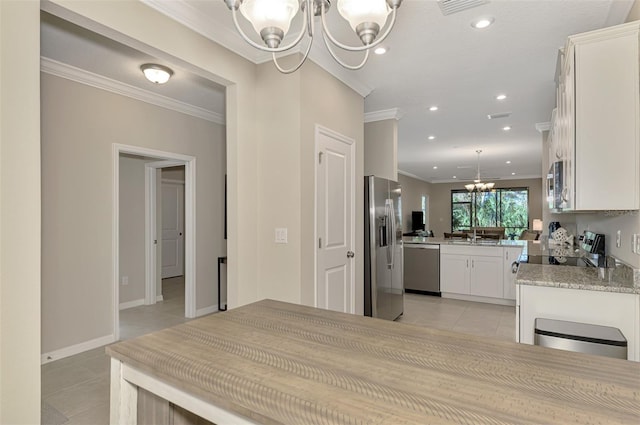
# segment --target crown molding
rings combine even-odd
[[[398,169],[397,172],[399,174],[418,180],[428,183],[432,183],[431,182],[421,177],[411,173]]]
[[[192,116],[222,125],[226,124],[225,117],[221,114],[216,113],[203,108],[192,105],[136,87],[66,64],[45,57],[41,57],[41,71],[46,73],[117,94]]]
[[[540,123],[536,123],[535,125],[535,129],[540,133],[544,132],[545,131],[549,131],[551,128],[551,122],[544,122]]]
[[[378,121],[391,119],[400,120],[403,115],[402,111],[398,108],[393,108],[391,109],[371,112],[365,113],[364,123],[366,123]]]

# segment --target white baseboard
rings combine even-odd
[[[114,335],[112,334],[78,344],[42,354],[41,357],[41,364],[45,364],[57,360],[74,355],[90,350],[110,344],[116,341]]]
[[[156,302],[159,302],[164,300],[162,293],[161,295],[157,295],[156,300]]]
[[[447,293],[442,292],[440,297],[445,298],[454,299],[467,301],[478,302],[493,304],[503,305],[510,306],[515,306],[515,300],[496,298],[468,295],[461,294]]]
[[[139,306],[144,305],[144,298],[140,299],[127,302],[121,303],[119,305],[119,310],[123,310]]]
[[[218,311],[218,309],[217,305],[213,305],[205,308],[196,310],[196,317],[200,317],[209,314],[214,313]]]

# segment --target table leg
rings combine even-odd
[[[115,425],[133,425],[137,423],[138,387],[125,380],[123,376],[123,363],[113,357],[111,360],[111,365],[110,406],[110,424]]]

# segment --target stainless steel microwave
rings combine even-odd
[[[547,198],[550,209],[561,209],[565,206],[563,197],[564,189],[563,173],[564,167],[564,161],[555,161],[550,168],[547,177]]]

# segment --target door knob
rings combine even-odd
[[[352,251],[348,251],[347,253],[347,257],[349,258],[353,258],[355,255],[356,254]]]

